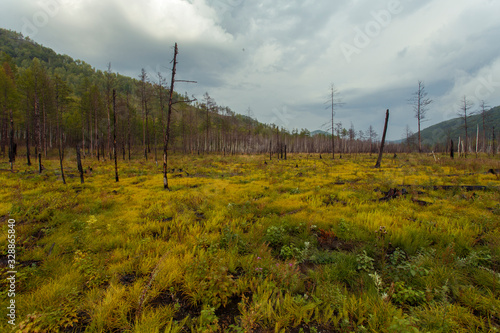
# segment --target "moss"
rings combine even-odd
[[[120,183],[114,182],[114,165],[110,162],[83,161],[94,168],[81,185],[78,178],[69,178],[66,187],[50,171],[58,168],[58,160],[45,160],[48,176],[25,172],[0,174],[2,182],[0,210],[2,232],[7,233],[6,219],[15,217],[23,305],[17,315],[42,330],[55,323],[62,329],[66,319],[76,318],[76,329],[92,332],[157,330],[172,327],[197,327],[208,321],[215,323],[214,317],[229,303],[234,309],[234,323],[243,329],[280,330],[318,322],[318,328],[354,331],[366,328],[383,332],[414,328],[446,331],[491,330],[495,324],[493,315],[498,296],[498,272],[500,265],[498,205],[500,192],[495,190],[470,192],[461,189],[447,190],[408,187],[406,195],[381,202],[382,192],[405,185],[477,185],[500,186],[500,181],[494,175],[465,173],[484,171],[484,167],[470,160],[450,161],[410,155],[376,171],[372,169],[373,157],[359,155],[355,158],[331,161],[313,156],[307,159],[291,155],[287,161],[263,161],[264,156],[172,156],[169,162],[176,172],[169,174],[170,191],[163,190],[161,174],[154,163],[139,161],[120,164]],[[361,254],[373,259],[373,267],[358,269]],[[139,319],[135,317],[141,292],[147,297]],[[70,305],[61,312],[53,310],[63,301]],[[475,253],[488,253],[488,261],[480,261]],[[426,207],[415,203],[413,199],[427,201]],[[0,237],[0,246],[6,247],[8,240]],[[393,265],[394,252],[401,254]],[[68,175],[76,171],[68,164]],[[395,294],[397,302],[387,295]]]

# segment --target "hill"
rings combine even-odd
[[[460,118],[455,118],[431,126],[421,131],[422,144],[425,146],[443,145],[451,139],[456,143],[459,137],[463,140],[465,136],[464,120]],[[478,114],[467,117],[467,122],[469,142],[471,145],[475,144],[477,127],[479,124],[479,143],[482,144],[484,132],[482,115]],[[486,117],[485,123],[487,143],[491,141],[492,129],[495,128],[497,133],[500,128],[500,105],[491,109],[485,113]],[[412,139],[414,140],[418,140],[417,134],[415,134]]]
[[[331,134],[325,131],[321,130],[315,130],[310,133],[311,136],[320,135],[324,135],[328,136],[330,135],[331,137]]]
[[[166,118],[169,89],[165,83],[154,82],[146,75],[143,80],[135,79],[112,72],[112,67],[107,71],[98,70],[84,61],[60,54],[49,48],[41,45],[17,32],[0,28],[0,63],[9,66],[11,85],[15,87],[9,99],[11,104],[7,109],[13,109],[14,126],[21,132],[29,132],[28,144],[41,146],[45,153],[53,144],[58,121],[61,120],[65,145],[73,147],[80,142],[91,156],[107,145],[107,151],[111,149],[112,90],[115,89],[117,94],[117,127],[118,145],[121,151],[125,152],[125,147],[147,146],[148,153],[153,151],[154,147],[162,147]],[[270,137],[275,132],[270,125],[263,124],[247,116],[238,114],[226,106],[217,105],[207,92],[200,101],[186,102],[191,98],[174,92],[173,97],[174,104],[170,136],[172,140],[172,148],[187,151],[251,151],[249,137]],[[0,116],[1,151],[4,152],[7,141],[8,112],[2,109]],[[40,142],[39,135],[35,131],[37,126],[43,130]],[[64,98],[58,95],[57,89],[64,89]],[[42,110],[41,120],[36,117],[37,110]],[[141,69],[137,68],[137,73],[141,74]],[[35,82],[44,82],[42,86]]]

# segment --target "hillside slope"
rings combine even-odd
[[[445,144],[450,138],[457,142],[459,137],[463,140],[465,136],[464,120],[460,118],[455,118],[431,126],[421,131],[422,143],[425,146],[433,146],[437,144]],[[485,122],[487,142],[491,140],[492,130],[494,127],[497,134],[500,129],[500,105],[486,112],[486,116],[487,118]],[[481,144],[484,133],[483,128],[483,122],[482,115],[477,114],[468,117],[467,122],[469,142],[474,143],[476,139],[477,126],[479,125],[479,132],[480,142]],[[416,133],[413,138],[418,139],[418,137]],[[496,136],[498,139],[498,134]]]

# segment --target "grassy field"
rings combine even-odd
[[[500,326],[500,178],[487,170],[500,168],[500,161],[486,158],[454,159],[415,155],[385,156],[381,169],[374,169],[376,155],[345,156],[341,161],[303,154],[281,161],[264,156],[172,156],[169,163],[171,192],[163,190],[161,166],[149,161],[119,162],[120,181],[115,183],[113,163],[84,159],[85,183],[81,185],[72,156],[65,162],[68,185],[62,183],[57,160],[46,160],[43,174],[38,174],[36,166],[28,167],[18,162],[15,173],[8,172],[8,163],[2,162],[0,200],[1,233],[0,286],[2,316],[0,331],[8,332],[12,329],[4,312],[9,303],[7,276],[8,219],[16,219],[16,326],[13,331],[26,332],[499,332]],[[464,185],[481,185],[485,188],[465,188]]]

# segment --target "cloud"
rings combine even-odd
[[[27,20],[31,22],[53,2],[59,3],[55,15],[46,15],[49,20],[37,29],[35,40],[62,53],[81,59],[100,69],[105,69],[108,62],[112,62],[113,70],[134,77],[139,75],[141,68],[147,68],[153,80],[155,72],[162,71],[168,77],[174,42],[179,44],[179,78],[199,81],[197,85],[178,84],[178,89],[201,97],[206,91],[219,103],[243,114],[250,106],[257,119],[266,122],[276,118],[276,110],[287,110],[287,127],[317,129],[330,118],[323,102],[327,99],[330,84],[334,82],[345,104],[338,112],[338,120],[348,126],[352,120],[356,129],[365,129],[379,120],[386,108],[392,108],[390,139],[400,139],[406,125],[415,123],[407,101],[419,80],[424,80],[430,97],[435,100],[428,114],[430,120],[427,126],[455,115],[456,104],[464,94],[475,98],[479,82],[492,89],[479,89],[490,105],[500,104],[496,82],[500,81],[500,47],[497,42],[500,31],[497,15],[500,10],[500,2],[481,0],[475,2],[444,0],[356,0],[343,2],[284,0],[148,0],[140,2],[129,0],[38,0],[1,0],[0,19],[5,28],[21,31]],[[349,58],[341,46],[352,46]]]

